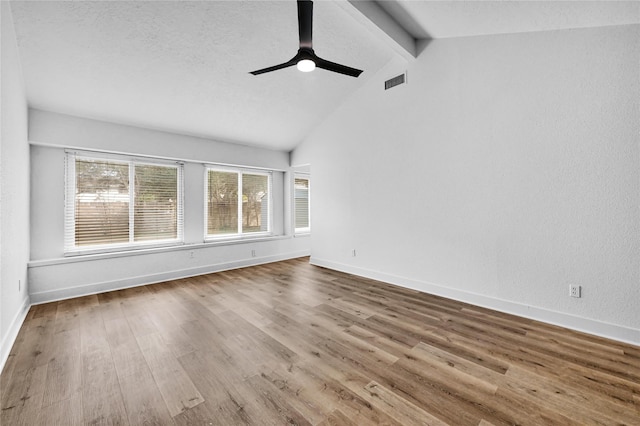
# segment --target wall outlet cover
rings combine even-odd
[[[570,295],[571,297],[580,298],[581,296],[581,286],[577,285],[570,285]]]

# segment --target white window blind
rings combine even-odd
[[[260,233],[269,231],[269,210],[270,206],[269,197],[270,175],[243,173],[242,178],[242,220],[241,229],[243,233]]]
[[[158,165],[152,165],[134,164],[135,190],[134,199],[135,203],[134,216],[134,241],[144,241],[168,239],[172,240],[178,238],[178,168]]]
[[[295,230],[296,233],[304,233],[310,231],[310,181],[309,177],[297,176],[294,179],[294,208]]]
[[[238,190],[239,174],[236,172],[231,172],[212,170],[208,171],[207,218],[207,234],[214,235],[234,234],[239,232],[238,223]]]
[[[269,234],[271,230],[271,184],[272,174],[268,171],[249,171],[227,168],[221,169],[207,167],[205,180],[206,192],[205,196],[206,238],[233,237],[247,235]]]
[[[118,156],[93,154],[82,155],[67,153],[65,235],[65,252],[69,253],[96,250],[111,250],[129,247],[177,243],[183,240],[182,164],[154,162]]]

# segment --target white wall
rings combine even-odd
[[[290,204],[288,187],[292,178],[288,153],[231,144],[36,110],[29,110],[29,139],[31,143],[31,259],[29,266],[29,276],[31,300],[36,303],[211,272],[307,255],[309,251],[309,238],[293,238],[289,214]],[[184,171],[185,205],[185,244],[179,247],[131,251],[125,254],[104,254],[64,258],[64,173],[65,148],[97,150],[186,160]],[[274,170],[272,190],[275,238],[231,243],[203,243],[204,215],[204,162],[266,168]]]
[[[27,108],[24,85],[9,2],[2,1],[0,5],[1,25],[1,111],[0,125],[1,129],[0,152],[0,340],[0,368],[2,368],[25,316],[29,303],[27,287],[27,263],[29,259],[29,148],[27,140]]]
[[[343,105],[292,153],[292,164],[310,163],[313,169],[312,262],[334,268],[622,340],[640,343],[640,120],[640,25],[440,40],[432,41],[413,63],[393,62]],[[408,69],[408,84],[384,92],[383,81]],[[569,284],[582,285],[583,298],[569,298]]]

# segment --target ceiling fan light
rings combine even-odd
[[[305,72],[309,72],[313,71],[316,67],[316,66],[315,62],[309,59],[301,59],[297,64],[297,69],[300,71]]]

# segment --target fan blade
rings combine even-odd
[[[313,2],[308,0],[298,0],[297,4],[298,10],[299,37],[300,47],[303,48],[312,48],[312,33],[313,11]]]
[[[354,77],[358,77],[363,71],[358,69],[353,68],[343,65],[326,60],[316,56],[316,67]]]
[[[292,60],[288,61],[288,62],[277,65],[262,69],[250,72],[250,74],[257,75],[274,71],[286,68],[294,65],[298,62]]]

